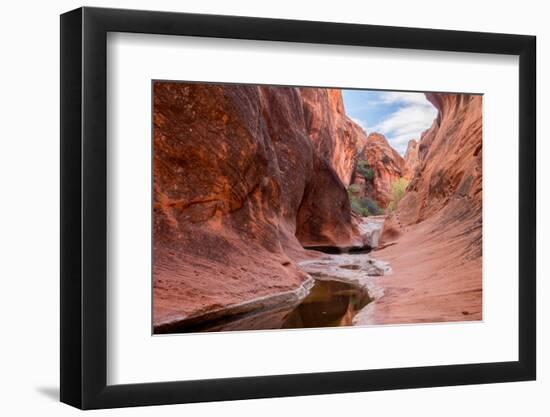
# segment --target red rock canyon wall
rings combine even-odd
[[[302,98],[306,128],[320,156],[325,158],[331,165],[345,186],[349,185],[353,174],[357,153],[366,137],[363,129],[346,116],[341,91],[336,89],[306,88],[300,88]]]
[[[405,161],[389,144],[387,140],[382,134],[376,133],[370,133],[367,138],[363,140],[363,146],[357,160],[367,161],[369,165],[374,171],[374,179],[370,182],[365,180],[359,170],[355,172],[353,183],[360,185],[364,191],[364,195],[374,199],[384,209],[392,199],[392,184],[404,175],[405,171]]]
[[[410,180],[414,176],[419,159],[418,152],[418,143],[415,139],[411,139],[408,143],[404,159],[405,168],[404,177]]]
[[[418,166],[405,195],[399,206],[400,221],[406,224],[418,223],[437,214],[441,214],[441,223],[446,224],[472,222],[472,239],[477,241],[476,246],[480,251],[481,237],[482,167],[482,96],[462,94],[426,94],[427,98],[438,109],[439,113],[431,128],[423,134],[418,147]]]
[[[161,326],[263,297],[295,290],[310,278],[297,268],[292,256],[302,252],[302,245],[360,245],[359,233],[353,223],[345,186],[352,174],[358,141],[364,132],[345,116],[339,90],[232,85],[216,85],[156,82],[154,89],[154,325]]]
[[[439,114],[432,126],[421,137],[418,147],[418,164],[405,195],[398,205],[396,212],[386,220],[382,240],[388,246],[377,252],[375,256],[390,263],[393,269],[393,276],[384,277],[372,284],[384,294],[356,318],[358,322],[364,324],[380,324],[478,320],[482,318],[482,96],[454,94],[427,94],[427,98],[437,107]]]

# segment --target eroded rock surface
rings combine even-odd
[[[231,329],[275,327],[310,292],[314,279],[343,281],[365,288],[374,301],[352,318],[354,324],[377,324],[471,320],[481,319],[481,95],[427,94],[440,113],[418,142],[411,140],[404,160],[379,133],[365,136],[364,131],[345,115],[340,90],[234,85],[216,85],[158,82],[154,84],[154,320],[156,332],[173,332],[185,325],[199,325],[206,320],[223,321],[227,314],[239,317]],[[412,181],[392,216],[363,218],[351,213],[346,185],[358,185],[361,193],[385,208],[390,201],[392,184],[402,176]],[[377,249],[371,253],[330,255],[315,251],[305,251],[303,247]],[[357,169],[359,161],[365,162],[363,171]]]
[[[295,303],[308,288],[311,278],[299,268],[294,260],[298,254],[303,255],[302,245],[354,246],[362,244],[360,233],[352,218],[344,182],[350,175],[350,162],[354,157],[355,141],[360,129],[343,114],[340,93],[323,90],[235,85],[217,85],[158,82],[154,85],[154,309],[153,320],[156,328],[174,325],[180,321],[219,313],[225,309],[242,313],[258,307],[257,299],[265,309],[269,304]],[[312,109],[312,96],[322,111]],[[324,137],[327,128],[333,134]]]
[[[358,324],[372,324],[480,320],[482,314],[482,96],[455,94],[427,94],[427,98],[435,105],[439,112],[432,126],[422,135],[418,148],[418,165],[404,197],[399,203],[395,214],[387,219],[382,238],[385,248],[375,252],[373,256],[390,262],[394,273],[391,277],[378,280],[376,284],[385,294],[354,318]]]
[[[418,143],[415,139],[411,139],[408,143],[406,151],[404,158],[404,163],[405,167],[404,172],[404,177],[410,180],[414,176],[416,169],[418,165],[419,158],[418,157]]]
[[[362,128],[350,119],[345,113],[341,90],[337,89],[307,88],[300,88],[303,104],[306,127],[308,133],[315,146],[315,148],[321,157],[327,160],[345,186],[349,186],[353,173],[357,154],[366,139],[366,135]]]
[[[372,198],[377,202],[380,207],[385,208],[392,199],[392,184],[404,175],[406,171],[405,161],[389,144],[387,140],[383,135],[376,133],[372,133],[364,140],[362,149],[358,157],[358,164],[366,164],[367,169],[372,171],[372,179],[366,178],[360,166],[356,168],[353,184],[359,185],[359,196]]]
[[[376,249],[379,245],[380,241],[385,220],[385,216],[370,216],[365,218],[362,218],[358,225],[360,233],[362,237],[364,244],[368,245],[372,249]]]
[[[481,236],[482,162],[482,96],[462,94],[426,94],[427,98],[434,104],[439,113],[431,128],[423,134],[418,147],[418,173],[411,180],[406,195],[400,204],[399,212],[401,221],[406,224],[417,223],[443,210],[447,213],[444,223],[472,221],[477,224],[479,243]]]

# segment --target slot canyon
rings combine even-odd
[[[433,124],[418,137],[410,139],[402,157],[382,133],[367,132],[347,115],[340,89],[164,82],[153,83],[153,333],[268,329],[482,320],[482,97],[478,95],[431,93],[424,95],[438,112]]]

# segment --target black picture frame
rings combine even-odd
[[[87,409],[291,396],[533,380],[536,376],[536,108],[536,38],[532,36],[273,19],[96,8],[83,7],[61,15],[61,358],[61,401],[76,407]],[[519,59],[519,294],[519,361],[505,362],[265,376],[107,386],[107,267],[107,182],[106,41],[108,32],[121,32],[344,45],[516,55]]]

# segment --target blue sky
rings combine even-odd
[[[398,92],[365,90],[342,90],[346,114],[357,123],[368,133],[376,132],[384,135],[392,147],[402,155],[405,153],[408,141],[413,138],[418,140],[422,132],[430,127],[437,114],[437,110],[433,106],[425,97],[423,93]]]

